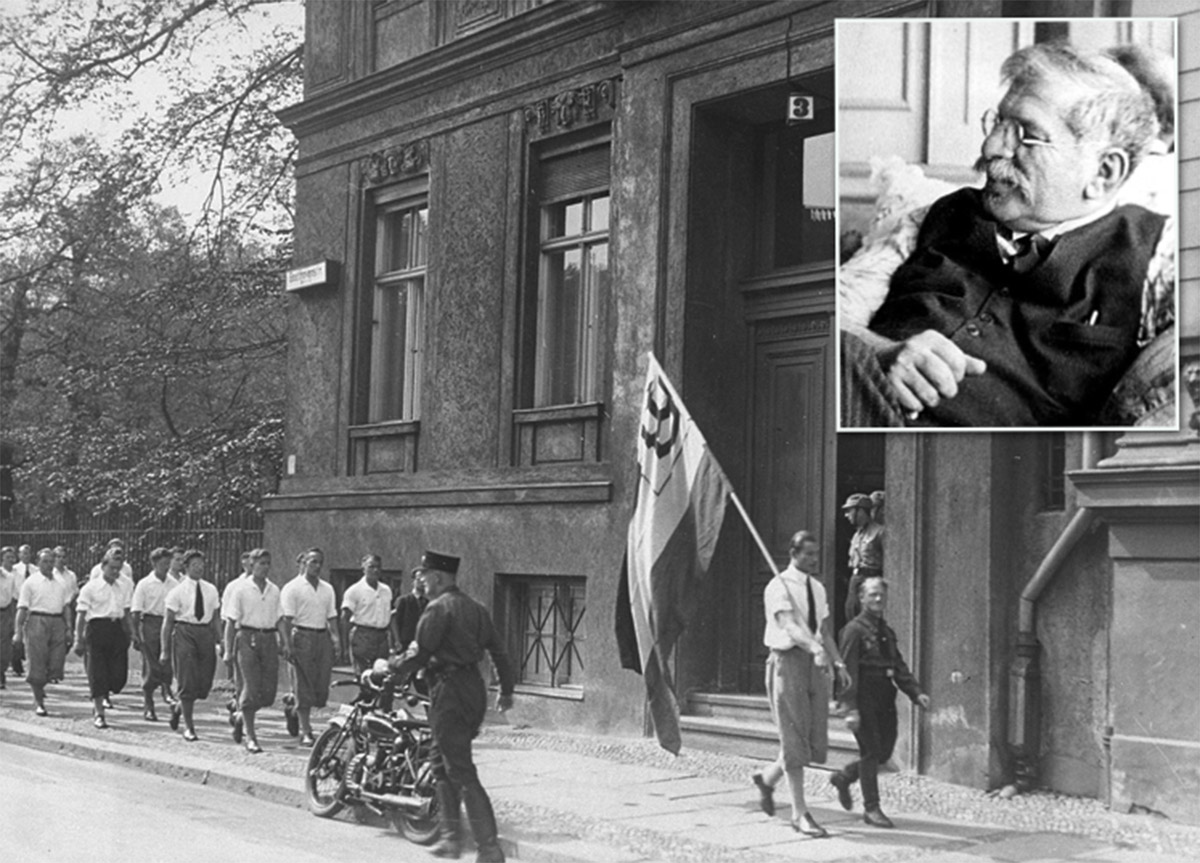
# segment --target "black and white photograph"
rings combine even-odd
[[[1175,22],[1171,19],[1099,20],[1001,19],[838,22],[839,161],[843,211],[838,297],[841,428],[1177,428],[1177,199]]]
[[[1196,0],[0,0],[0,861],[538,861],[556,863],[1183,863],[1200,859],[1200,175],[1200,2]]]

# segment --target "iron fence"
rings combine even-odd
[[[149,519],[139,514],[121,512],[96,515],[60,512],[49,518],[30,518],[7,519],[0,526],[0,545],[17,546],[28,543],[35,551],[44,547],[64,546],[68,553],[68,566],[81,576],[98,563],[111,538],[121,540],[136,580],[150,570],[149,553],[156,547],[196,548],[205,553],[207,578],[223,590],[227,581],[241,573],[240,557],[243,551],[260,546],[263,540],[263,518],[261,513],[248,511],[179,514]]]

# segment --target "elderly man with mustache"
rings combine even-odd
[[[1167,218],[1136,205],[1119,205],[1119,191],[1155,139],[1158,125],[1153,101],[1128,72],[1108,57],[1061,43],[1031,45],[1012,54],[1001,67],[1007,91],[999,105],[983,115],[984,142],[975,168],[986,175],[983,189],[963,188],[935,202],[922,222],[915,250],[893,274],[886,297],[869,321],[842,318],[843,426],[1075,426],[1096,424],[1103,403],[1150,336],[1144,296],[1151,289],[1148,273],[1158,245],[1168,240]]]

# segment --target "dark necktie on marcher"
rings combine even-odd
[[[1048,252],[1052,242],[1039,234],[1029,234],[1012,241],[1016,251],[1010,262],[1010,264],[1014,271],[1020,274],[1027,273],[1037,265]]]
[[[817,620],[814,595],[812,588],[811,577],[806,577],[806,589],[808,609],[808,627],[813,634],[817,636]]]
[[[194,613],[197,624],[203,622],[204,610],[204,604],[201,587],[201,583],[197,580],[195,598]]]

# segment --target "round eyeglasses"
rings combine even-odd
[[[1032,137],[1019,120],[1002,116],[995,108],[986,110],[981,118],[981,127],[985,137],[989,136],[998,128],[1002,128],[1005,142],[1011,141],[1010,134],[1015,134],[1016,141],[1019,146],[1032,147],[1053,147],[1053,142],[1043,139]]]

